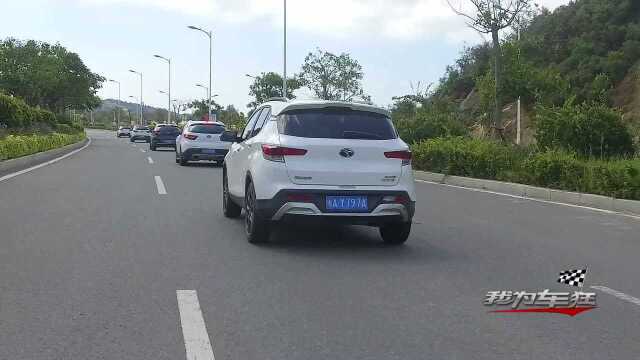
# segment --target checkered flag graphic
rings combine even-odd
[[[586,267],[585,269],[571,270],[564,271],[560,272],[557,282],[572,286],[582,287],[584,283],[587,271]]]

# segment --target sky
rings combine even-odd
[[[152,55],[158,54],[172,59],[172,98],[184,101],[204,98],[206,90],[195,86],[196,82],[207,85],[209,72],[208,39],[205,34],[186,28],[190,25],[213,30],[213,94],[218,94],[216,101],[223,105],[232,104],[244,112],[251,99],[248,93],[252,80],[244,74],[256,75],[267,71],[283,72],[283,0],[30,0],[12,1],[6,0],[0,12],[0,38],[33,39],[62,45],[79,55],[92,71],[121,82],[121,99],[136,102],[128,96],[140,97],[140,79],[127,70],[132,69],[143,73],[143,101],[150,106],[166,107],[168,97],[160,92],[168,89],[168,65]],[[420,83],[423,90],[429,83],[436,83],[465,47],[484,41],[484,37],[465,26],[464,19],[454,14],[445,0],[287,0],[287,71],[289,75],[299,72],[306,55],[317,48],[335,53],[347,52],[362,65],[364,72],[363,87],[375,103],[384,106],[392,104],[392,97],[411,93]],[[103,98],[117,98],[119,92],[115,83],[106,82],[97,94]],[[535,2],[552,10],[568,0],[538,0]],[[296,93],[301,98],[312,96],[310,91],[301,90]],[[465,0],[450,0],[457,6],[463,4]]]

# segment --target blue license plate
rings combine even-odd
[[[328,211],[343,212],[368,212],[368,200],[366,196],[326,196],[326,208]]]
[[[217,150],[215,149],[204,149],[203,148],[202,153],[209,154],[216,154],[217,152]]]

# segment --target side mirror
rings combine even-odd
[[[238,136],[236,131],[225,131],[221,134],[220,138],[220,141],[227,142],[238,142],[239,140]]]

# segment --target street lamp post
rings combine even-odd
[[[162,90],[159,90],[159,93],[166,95],[168,95],[167,96],[169,100],[169,108],[166,110],[170,113],[171,113],[171,109],[170,104],[171,106],[171,101],[170,94]],[[168,120],[169,121],[168,123],[170,124],[171,119],[169,115]],[[177,119],[176,120],[177,122]]]
[[[212,31],[210,30],[208,31],[195,26],[188,26],[189,29],[196,30],[201,32],[205,34],[209,37],[209,87],[207,87],[211,90],[212,89]],[[209,102],[208,112],[209,120],[211,117],[211,91],[210,91],[209,90],[208,102]]]
[[[140,125],[144,125],[143,112],[143,76],[141,72],[138,72],[134,70],[130,69],[129,72],[139,75],[140,79],[140,96],[139,100],[140,104]]]
[[[287,2],[288,1],[284,0],[284,32],[283,37],[284,39],[283,46],[283,98],[287,100]]]
[[[138,98],[134,96],[127,96],[132,99],[136,102],[139,102]],[[130,113],[128,109],[127,110],[129,114],[129,120],[131,124],[131,122]],[[140,111],[140,105],[138,108],[138,111]]]
[[[168,96],[169,98],[167,112],[168,110],[168,122],[170,125],[171,121],[171,59],[158,55],[154,55],[154,57],[161,59],[167,62],[168,64],[169,72],[168,77]]]
[[[117,125],[115,126],[119,127],[120,120],[120,116],[121,96],[121,86],[120,82],[112,79],[108,79],[108,81],[113,82],[118,84],[118,107],[117,121],[116,119]]]

